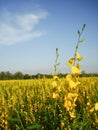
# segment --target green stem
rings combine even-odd
[[[18,117],[23,130],[25,130],[25,129],[22,123],[20,116],[18,111],[16,110],[17,115]]]
[[[80,38],[82,34],[84,29],[84,24],[80,33],[80,30],[78,33],[79,37],[78,35],[78,40],[75,48],[74,59],[75,59],[74,66],[76,63],[76,53],[78,49],[80,42]]]

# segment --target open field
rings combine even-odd
[[[42,78],[44,79],[21,80],[10,80],[0,81],[0,130],[4,129],[5,130],[97,130],[98,128],[98,77],[83,78],[79,79],[80,84],[79,82],[77,86],[77,87],[70,88],[65,78],[61,78],[55,77],[51,79]]]

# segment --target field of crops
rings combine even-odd
[[[42,78],[44,79],[21,80],[10,80],[0,81],[0,130],[4,129],[5,130],[98,130],[98,78],[96,77],[84,78],[79,78],[77,85],[76,87],[75,84],[71,83],[71,87],[68,83],[68,80],[70,76],[69,74],[66,78],[58,78],[57,76],[53,76],[55,77],[51,79]]]
[[[84,30],[86,25],[84,24],[81,31],[78,30],[78,40],[75,48],[75,52],[73,57],[68,60],[67,64],[71,69],[72,74],[67,74],[65,78],[60,78],[59,75],[58,69],[57,69],[60,63],[59,62],[59,55],[58,48],[56,48],[56,58],[54,67],[54,71],[53,78],[49,79],[45,78],[45,77],[41,79],[21,80],[10,80],[0,81],[0,130],[98,130],[98,77],[90,77],[80,78],[79,76],[83,71],[82,72],[80,65],[80,61],[84,58],[79,54],[78,50],[79,46],[85,40],[80,38]]]

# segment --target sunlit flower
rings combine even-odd
[[[78,61],[80,61],[84,58],[81,56],[79,56],[81,55],[77,52],[76,51],[76,56]]]
[[[67,63],[68,66],[70,66],[75,62],[75,58],[71,58]]]
[[[79,85],[81,83],[78,81],[77,80],[76,85]]]
[[[53,81],[52,84],[53,87],[56,87],[57,86],[57,82],[55,81]]]
[[[70,88],[75,88],[77,85],[74,81],[70,80],[69,83]]]
[[[67,97],[68,99],[72,99],[72,98],[74,94],[72,93],[68,93]]]
[[[90,106],[90,102],[87,102],[87,106]]]
[[[56,99],[59,97],[58,93],[54,93],[53,91],[53,98]]]
[[[95,122],[98,123],[98,117]]]
[[[61,123],[61,128],[63,129],[65,125],[63,121]]]
[[[71,118],[75,118],[76,117],[75,112],[69,112]]]
[[[66,77],[66,80],[69,81],[72,79],[72,75],[70,74],[69,73]]]
[[[53,76],[54,81],[55,80],[58,80],[58,76]]]
[[[71,101],[69,101],[65,100],[64,104],[64,108],[65,107],[67,111],[69,111],[71,107]]]
[[[72,73],[77,74],[79,74],[81,71],[82,70],[78,67],[80,66],[72,66]]]
[[[95,111],[98,111],[98,103],[95,103]]]
[[[90,114],[91,113],[94,111],[94,107],[93,106],[90,110]]]

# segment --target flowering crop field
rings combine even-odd
[[[4,129],[5,130],[98,130],[98,77],[80,78],[79,77],[77,85],[76,85],[71,82],[71,87],[68,82],[71,76],[72,75],[67,75],[67,77],[65,78],[60,78],[56,76],[55,76],[51,79],[44,78],[42,79],[20,80],[10,80],[0,81],[0,130]]]
[[[86,25],[84,24],[81,31],[78,30],[78,40],[75,48],[75,52],[73,57],[68,60],[67,65],[72,68],[71,69],[72,74],[67,74],[65,78],[59,78],[58,66],[60,64],[58,60],[59,58],[58,48],[56,48],[56,58],[54,67],[54,71],[53,78],[49,79],[45,78],[41,79],[23,80],[10,80],[0,81],[0,130],[55,130],[98,130],[98,77],[81,78],[80,79],[79,74],[83,72],[80,66],[80,62],[83,58],[78,51],[79,45],[84,42],[84,39],[81,39],[81,36],[84,30]]]

